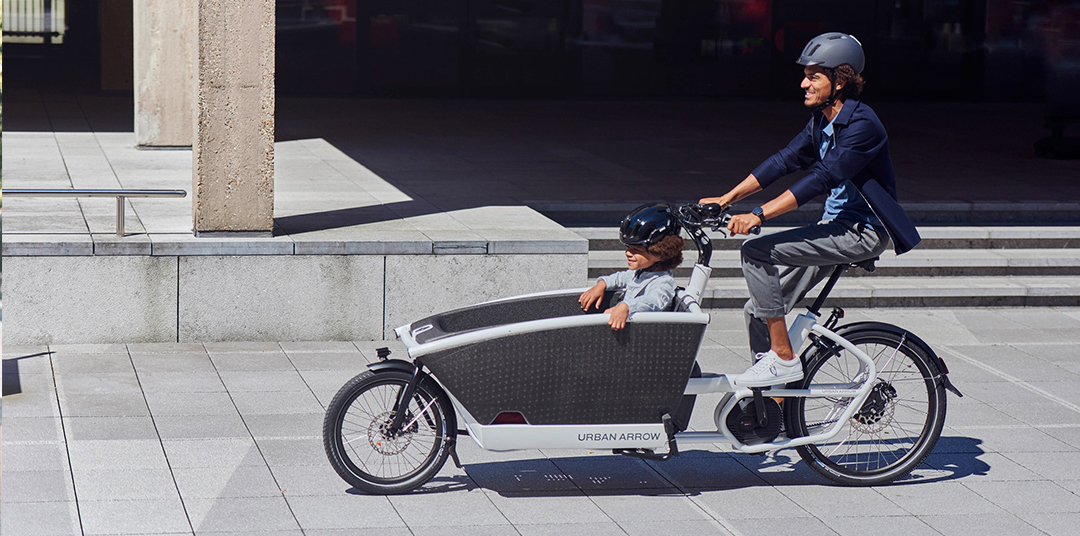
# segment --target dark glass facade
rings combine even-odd
[[[639,98],[788,97],[798,92],[799,69],[793,64],[806,41],[824,31],[844,31],[858,36],[867,52],[866,86],[878,98],[926,100],[931,99],[1033,98],[1080,93],[1080,0],[277,0],[277,86],[282,95],[417,96],[498,98]],[[14,36],[5,37],[14,68],[32,67],[20,62],[64,64],[62,71],[46,66],[44,70],[79,74],[112,56],[98,50],[119,50],[124,46],[105,24],[118,16],[104,0],[30,0],[5,4],[5,16],[20,20],[7,6],[48,4],[63,10],[63,42],[47,46],[16,43]]]
[[[853,33],[863,42],[869,59],[865,75],[878,95],[896,98],[925,98],[1039,97],[1045,93],[1048,54],[1064,45],[1046,42],[1049,37],[1072,34],[1073,47],[1080,27],[1048,28],[1048,21],[1069,21],[1062,13],[1080,13],[1080,1],[1068,0],[1036,2],[1013,0],[278,0],[278,85],[284,92],[388,96],[551,97],[639,97],[778,96],[791,94],[800,72],[791,64],[810,37],[829,30]]]

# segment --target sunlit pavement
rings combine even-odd
[[[4,453],[3,534],[326,534],[761,534],[1012,534],[1073,534],[1080,517],[1080,309],[1075,308],[850,310],[848,320],[871,318],[904,326],[924,338],[944,357],[964,398],[950,395],[946,430],[930,458],[907,481],[879,488],[845,488],[829,485],[788,450],[768,456],[735,455],[724,445],[697,447],[668,462],[646,462],[602,452],[556,451],[485,452],[464,437],[459,450],[464,470],[448,465],[433,482],[411,494],[391,497],[363,495],[342,482],[327,463],[321,444],[322,409],[339,387],[376,357],[373,349],[386,345],[401,352],[401,345],[379,341],[347,342],[74,345],[4,348]],[[699,359],[705,371],[740,371],[749,363],[740,311],[714,312]],[[692,427],[709,429],[715,398],[701,396]]]

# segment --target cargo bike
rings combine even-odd
[[[396,329],[410,359],[389,358],[389,349],[379,349],[379,360],[342,386],[327,408],[323,431],[325,452],[337,473],[356,489],[375,494],[408,493],[432,479],[450,457],[461,468],[456,449],[458,438],[465,434],[485,450],[572,448],[598,450],[652,460],[668,460],[689,445],[729,444],[740,453],[760,453],[793,447],[812,469],[834,483],[855,486],[881,485],[905,477],[928,456],[940,436],[946,415],[946,390],[962,396],[949,382],[947,366],[923,340],[903,328],[880,322],[839,323],[844,312],[837,307],[820,323],[822,303],[849,265],[836,266],[813,305],[793,323],[789,335],[804,364],[805,378],[782,386],[742,389],[723,374],[701,371],[695,360],[711,316],[700,308],[713,248],[706,229],[721,233],[731,215],[718,205],[685,204],[670,207],[699,251],[688,286],[678,291],[668,311],[634,313],[624,329],[613,332],[602,312],[618,298],[609,289],[600,308],[584,312],[577,301],[584,289],[552,291],[495,300],[430,316]],[[712,413],[715,431],[688,430],[697,394],[723,393]],[[873,270],[873,260],[859,266]]]

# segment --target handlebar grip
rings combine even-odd
[[[762,226],[758,225],[753,227],[749,230],[749,233],[755,235],[759,235],[761,232],[761,227]]]

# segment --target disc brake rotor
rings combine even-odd
[[[897,395],[895,388],[887,382],[881,382],[876,384],[861,408],[851,419],[852,428],[864,433],[875,434],[882,432],[892,421],[896,404],[895,400]]]
[[[388,431],[393,419],[393,412],[388,411],[376,416],[368,427],[367,435],[369,443],[373,450],[385,456],[390,456],[399,454],[407,449],[412,441],[415,425],[408,430],[392,436]]]

